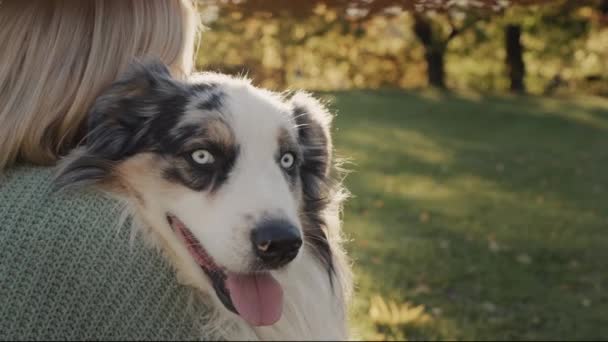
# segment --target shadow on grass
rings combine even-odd
[[[388,92],[352,92],[336,94],[335,106],[339,109],[336,136],[339,153],[353,158],[355,172],[348,177],[348,186],[355,196],[347,205],[346,229],[354,240],[349,247],[358,264],[357,273],[360,286],[355,318],[389,338],[399,338],[384,327],[365,322],[369,298],[375,294],[402,301],[412,301],[425,305],[434,318],[426,327],[398,327],[408,338],[455,339],[588,338],[606,336],[608,297],[601,291],[607,280],[608,236],[605,228],[608,224],[608,106],[605,102],[571,101],[537,98],[468,98],[451,95]]]

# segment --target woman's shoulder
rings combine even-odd
[[[66,240],[62,237],[69,236],[71,241],[104,241],[107,236],[118,233],[122,230],[128,229],[128,222],[119,222],[120,207],[118,202],[103,193],[92,188],[64,191],[57,191],[53,183],[54,169],[50,167],[19,166],[10,168],[0,175],[0,234],[4,235],[14,233],[26,237],[37,238],[39,242],[46,241],[53,241],[54,248],[62,248]]]
[[[190,289],[177,284],[173,270],[157,251],[148,247],[139,239],[130,242],[130,220],[120,221],[120,207],[118,202],[93,189],[79,191],[55,192],[53,188],[53,168],[20,166],[5,171],[0,179],[0,286],[3,290],[3,306],[0,310],[0,326],[8,327],[0,337],[68,339],[199,339],[206,309],[195,300]]]
[[[29,244],[36,244],[38,248],[52,249],[59,254],[64,247],[68,250],[76,243],[88,244],[88,248],[118,249],[123,247],[121,243],[109,245],[104,242],[111,238],[122,239],[130,228],[128,220],[119,220],[121,212],[119,202],[93,188],[59,191],[53,185],[54,169],[50,167],[18,166],[7,169],[0,177],[0,235],[17,242],[27,239]]]
[[[50,167],[24,166],[15,166],[0,174],[0,211],[4,211],[5,217],[9,214],[19,217],[21,223],[25,224],[44,219],[60,219],[64,221],[84,221],[88,222],[92,220],[101,223],[107,223],[114,219],[113,212],[119,210],[117,202],[101,192],[91,188],[77,191],[57,191],[53,183],[54,169]]]

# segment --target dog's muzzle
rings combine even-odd
[[[167,218],[169,224],[172,229],[182,241],[194,260],[209,278],[218,297],[228,310],[240,316],[253,326],[265,326],[274,324],[280,319],[283,309],[283,290],[279,282],[268,272],[262,269],[246,273],[234,273],[217,264],[205,250],[202,244],[184,223],[174,216],[169,214]],[[257,227],[251,237],[257,255],[264,269],[274,269],[283,266],[293,260],[297,254],[302,242],[299,230],[294,226],[282,221],[267,221]]]

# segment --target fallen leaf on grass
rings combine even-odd
[[[495,304],[491,302],[485,302],[481,305],[485,312],[486,311],[490,313],[491,313],[495,312],[497,308]]]
[[[416,288],[412,290],[412,295],[417,296],[415,295],[426,294],[431,293],[431,289],[428,285],[424,284],[419,284]]]
[[[422,211],[419,216],[419,219],[421,223],[428,223],[430,220],[430,214],[426,211]]]
[[[519,254],[516,259],[519,263],[527,265],[532,263],[532,259],[528,254],[522,253],[523,254]]]
[[[355,242],[359,247],[363,247],[364,248],[368,246],[369,246],[369,241],[364,239],[357,239],[359,240],[355,240]]]
[[[413,324],[417,325],[429,322],[432,318],[425,311],[425,307],[422,305],[417,305],[407,302],[399,304],[392,300],[388,301],[377,295],[371,298],[369,313],[371,319],[375,324],[379,324],[392,326],[396,325]]]
[[[488,247],[491,252],[496,253],[500,252],[501,248],[501,247],[496,240],[494,236],[489,236],[487,237],[488,243]]]

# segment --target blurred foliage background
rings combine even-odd
[[[201,36],[197,68],[249,76],[256,85],[278,90],[305,88],[323,98],[337,115],[333,130],[338,154],[350,160],[346,184],[353,195],[346,205],[344,216],[349,251],[355,261],[357,289],[351,312],[353,333],[357,338],[380,340],[545,340],[574,339],[595,340],[608,338],[608,66],[608,0],[353,0],[198,0],[198,4],[207,29]]]
[[[514,68],[526,82],[521,88],[533,94],[552,93],[558,91],[576,92],[581,91],[608,95],[608,27],[608,2],[603,0],[519,1],[496,0],[392,1],[383,0],[369,1],[264,0],[216,1],[200,1],[207,30],[203,35],[201,52],[197,63],[202,68],[234,73],[244,73],[264,86],[279,89],[289,87],[325,90],[392,87],[409,89],[425,87],[430,84],[451,89],[470,89],[478,91],[505,91],[511,88],[510,70]],[[507,53],[509,45],[517,45],[509,59]],[[433,78],[443,68],[446,72]]]

